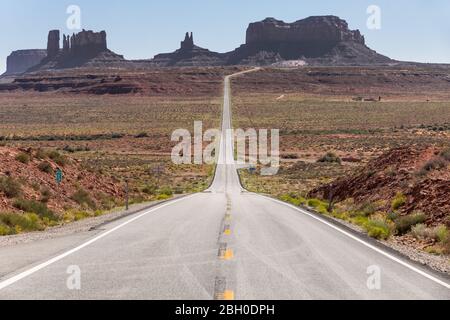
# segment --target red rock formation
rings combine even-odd
[[[59,52],[60,48],[59,41],[60,43],[60,34],[59,30],[51,30],[48,35],[47,51],[47,55],[49,58],[53,58],[57,56]]]
[[[26,71],[30,68],[39,64],[47,55],[47,51],[44,49],[32,49],[28,50],[23,50],[13,51],[7,58],[7,69],[5,75],[8,75],[24,73]]]
[[[250,24],[247,30],[246,44],[258,43],[281,42],[292,42],[296,43],[301,42],[315,41],[321,43],[334,44],[345,41],[350,41],[362,44],[366,44],[364,38],[358,30],[354,31],[350,30],[346,21],[334,16],[316,16],[300,20],[293,23],[288,23],[272,18],[268,18],[260,22]]]

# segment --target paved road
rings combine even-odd
[[[100,230],[54,240],[0,249],[0,294],[0,299],[307,299],[450,299],[449,279],[376,246],[318,217],[286,204],[242,190],[232,158],[233,153],[231,139],[223,136],[215,179],[207,192],[176,200],[136,214],[123,220],[112,223]],[[225,83],[223,131],[231,127],[229,80],[227,76]],[[369,277],[368,270],[379,271],[381,289],[367,285]],[[81,289],[75,291],[68,271],[80,269]]]

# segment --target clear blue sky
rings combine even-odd
[[[186,31],[193,31],[196,43],[211,50],[224,52],[232,50],[244,42],[247,24],[268,17],[273,17],[290,22],[313,15],[333,14],[346,19],[352,29],[360,29],[365,36],[369,46],[379,52],[396,59],[426,62],[443,62],[450,63],[450,1],[446,0],[312,0],[178,0],[155,1],[151,0],[24,0],[2,0],[0,6],[0,74],[5,70],[7,54],[17,49],[46,48],[47,33],[51,29],[59,29],[66,33],[67,7],[72,4],[80,6],[82,11],[82,28],[107,31],[109,48],[129,59],[153,57],[157,53],[173,51],[177,48]],[[373,3],[381,8],[382,26],[381,30],[369,30],[366,26],[367,17],[366,8]]]

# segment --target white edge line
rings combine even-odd
[[[323,223],[358,242],[371,249],[398,263],[419,274],[443,286],[448,289],[450,289],[450,284],[443,281],[429,274],[398,258],[375,246],[370,244],[356,236],[348,232],[333,224],[328,222],[321,218],[315,215],[293,205],[276,199],[255,193],[250,193],[262,197],[275,202],[280,203],[315,219]]]
[[[92,244],[114,232],[135,221],[145,216],[146,215],[165,207],[169,206],[197,195],[199,194],[194,194],[189,196],[174,200],[143,212],[137,216],[128,220],[112,229],[105,232],[75,248],[55,257],[32,268],[14,276],[0,283],[0,290],[1,290],[31,275],[37,272],[42,269],[47,267],[61,260],[86,247]]]

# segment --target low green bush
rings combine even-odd
[[[37,201],[31,200],[21,199],[17,199],[13,202],[14,207],[27,213],[33,213],[37,214],[40,218],[44,220],[47,224],[53,221],[57,221],[59,220],[55,213],[48,208],[46,204]]]
[[[3,192],[8,198],[12,198],[20,196],[22,192],[22,187],[20,183],[11,177],[0,177],[0,192]]]
[[[165,195],[171,197],[173,194],[173,192],[171,188],[169,187],[165,187],[160,190],[159,189],[159,194],[161,195]]]
[[[325,163],[341,163],[341,159],[334,153],[332,152],[328,152],[327,154],[321,157],[318,161],[318,162]]]
[[[18,161],[24,164],[28,164],[30,162],[31,158],[29,154],[22,152],[20,153],[14,158]]]
[[[449,161],[450,161],[450,148],[448,148],[444,149],[443,151],[441,151],[440,155],[444,160]]]
[[[71,197],[72,201],[73,200],[81,206],[86,206],[92,209],[96,209],[96,205],[94,201],[91,197],[89,193],[85,190],[81,188],[79,188]]]
[[[410,231],[412,227],[420,223],[421,223],[425,222],[426,218],[425,214],[421,212],[417,212],[406,216],[403,216],[399,217],[394,221],[396,229],[398,234],[402,235]]]
[[[38,165],[38,169],[43,172],[50,174],[53,173],[53,170],[50,163],[46,161],[43,162],[42,162]]]
[[[4,230],[3,231],[3,235],[20,233],[23,232],[40,231],[45,229],[45,225],[37,214],[33,213],[27,213],[22,215],[15,213],[0,213],[0,224],[3,225]]]
[[[329,206],[327,202],[317,199],[316,199],[312,198],[314,199],[310,199],[307,201],[307,205],[314,208],[314,209],[320,213],[324,214],[328,214],[328,208]]]
[[[48,153],[48,157],[54,161],[54,162],[60,166],[65,166],[67,163],[67,157],[66,157],[58,152],[59,151],[53,150],[55,151],[51,151]]]
[[[298,206],[306,204],[306,199],[305,199],[302,197],[294,195],[287,194],[279,196],[279,199],[285,202],[287,202],[292,204],[296,206]]]
[[[446,167],[448,163],[447,162],[444,158],[440,157],[439,157],[432,159],[425,164],[422,168],[421,171],[423,171],[427,172],[435,170],[439,170]]]
[[[392,205],[391,203],[392,210],[396,210],[403,206],[406,202],[407,200],[406,196],[399,192],[399,194],[398,192],[392,201]]]
[[[369,236],[378,239],[384,239],[382,240],[388,239],[391,234],[391,229],[389,225],[385,220],[377,219],[370,219],[365,223],[364,227],[366,230]]]

